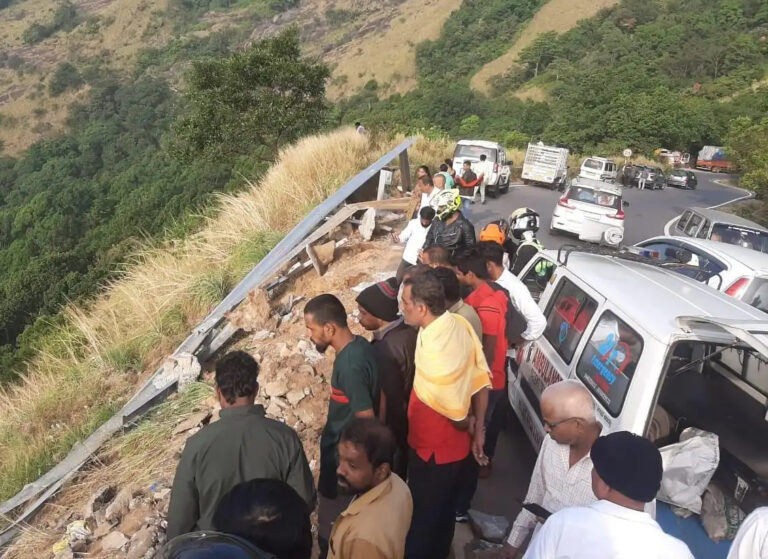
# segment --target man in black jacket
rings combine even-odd
[[[431,204],[436,210],[437,219],[433,221],[425,241],[424,250],[434,246],[441,246],[447,249],[452,254],[458,250],[468,248],[474,245],[476,241],[474,227],[470,221],[466,219],[459,209],[461,205],[461,197],[457,189],[441,191],[433,200]]]
[[[407,458],[408,454],[407,437],[408,428],[407,409],[415,372],[415,354],[417,331],[406,324],[398,314],[398,284],[393,277],[366,288],[358,296],[359,322],[367,330],[373,332],[372,345],[377,358],[381,387],[384,396],[380,413],[384,422],[393,432],[398,448],[398,452],[393,465],[393,471],[405,479],[407,470]]]

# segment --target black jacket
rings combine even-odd
[[[451,224],[447,224],[439,220],[434,220],[426,238],[424,249],[434,246],[441,246],[449,250],[452,254],[457,250],[470,247],[474,245],[476,241],[474,225],[459,212],[459,218]]]

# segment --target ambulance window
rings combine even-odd
[[[643,340],[632,328],[610,311],[606,311],[601,317],[593,332],[577,366],[576,373],[580,380],[588,387],[598,400],[613,417],[617,417],[620,412],[639,359],[643,349]]]
[[[688,220],[689,220],[692,214],[691,210],[686,210],[679,219],[676,225],[676,228],[682,231],[684,231]]]
[[[545,337],[566,363],[570,363],[583,334],[591,320],[597,308],[597,303],[568,279],[563,278],[547,309],[547,326],[544,333]]]
[[[686,227],[685,231],[688,236],[695,237],[699,227],[702,222],[703,218],[698,214],[694,214],[691,218]]]
[[[552,276],[556,268],[556,264],[545,258],[539,256],[522,279],[523,284],[527,287],[533,299],[538,302],[541,296]]]

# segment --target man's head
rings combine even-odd
[[[232,351],[216,362],[215,371],[216,393],[222,408],[226,408],[253,404],[258,391],[258,383],[259,365],[252,356],[243,351]]]
[[[490,278],[495,281],[501,276],[504,270],[503,260],[504,254],[504,249],[497,242],[491,241],[482,241],[478,243],[478,248],[481,255],[485,262]]]
[[[396,278],[392,277],[368,287],[361,292],[356,299],[359,311],[359,322],[367,331],[375,331],[398,319],[398,303],[397,299],[398,287]]]
[[[463,163],[463,168],[466,170],[470,170],[471,168],[471,162],[466,160]]]
[[[450,252],[444,247],[438,246],[434,246],[425,250],[422,254],[422,263],[432,268],[443,267],[451,267],[450,256]]]
[[[434,175],[433,180],[434,186],[439,189],[444,189],[446,185],[446,180],[444,175],[438,173],[438,174]]]
[[[626,431],[620,431],[598,438],[592,446],[591,457],[593,463],[592,480],[593,492],[598,499],[610,501],[619,505],[637,510],[643,510],[644,504],[653,500],[660,489],[663,471],[662,457],[654,444],[647,439]]]
[[[434,274],[440,281],[443,287],[446,301],[446,306],[450,307],[460,300],[460,285],[456,274],[452,269],[444,267],[439,267],[434,269]]]
[[[236,485],[219,503],[213,518],[213,524],[218,531],[238,536],[248,541],[263,551],[274,555],[279,559],[309,559],[312,552],[312,537],[308,506],[295,490],[282,481],[273,479],[254,479]]]
[[[545,429],[554,440],[560,444],[577,445],[587,436],[594,432],[594,427],[596,423],[594,402],[590,393],[579,381],[571,379],[558,382],[547,387],[542,393],[540,406]]]
[[[440,281],[432,269],[413,275],[404,281],[403,297],[401,310],[406,323],[415,327],[426,327],[436,318],[442,315],[447,309],[444,290]]]
[[[337,469],[337,480],[339,488],[343,493],[361,495],[383,482],[390,476],[396,447],[394,438],[389,428],[374,418],[355,418],[347,426],[342,433],[338,447],[339,459],[339,465]]]
[[[480,161],[486,161],[487,158],[485,154],[481,154],[480,157]]]
[[[418,182],[422,191],[427,193],[431,193],[435,187],[431,176],[427,175],[423,175],[418,178]]]
[[[420,222],[423,227],[427,227],[430,226],[435,216],[435,210],[429,206],[424,206],[419,212]]]
[[[340,300],[333,295],[329,294],[322,294],[312,299],[305,305],[304,312],[305,325],[309,336],[319,352],[324,353],[340,333],[348,331],[346,310]]]
[[[449,165],[446,163],[442,163],[440,166],[440,171],[443,172],[448,172],[449,168]]]
[[[455,265],[458,279],[461,284],[469,287],[474,290],[483,283],[490,279],[486,262],[476,246],[463,250],[454,256]]]

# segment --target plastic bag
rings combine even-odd
[[[716,434],[693,428],[686,428],[680,436],[680,442],[661,448],[660,452],[662,456],[664,471],[660,490],[657,496],[659,500],[691,511],[697,514],[701,513],[702,503],[701,497],[709,484],[719,463],[719,440]]]
[[[711,540],[717,541],[733,539],[745,517],[745,515],[733,498],[725,495],[715,483],[709,485],[703,497],[701,517],[702,524]]]

